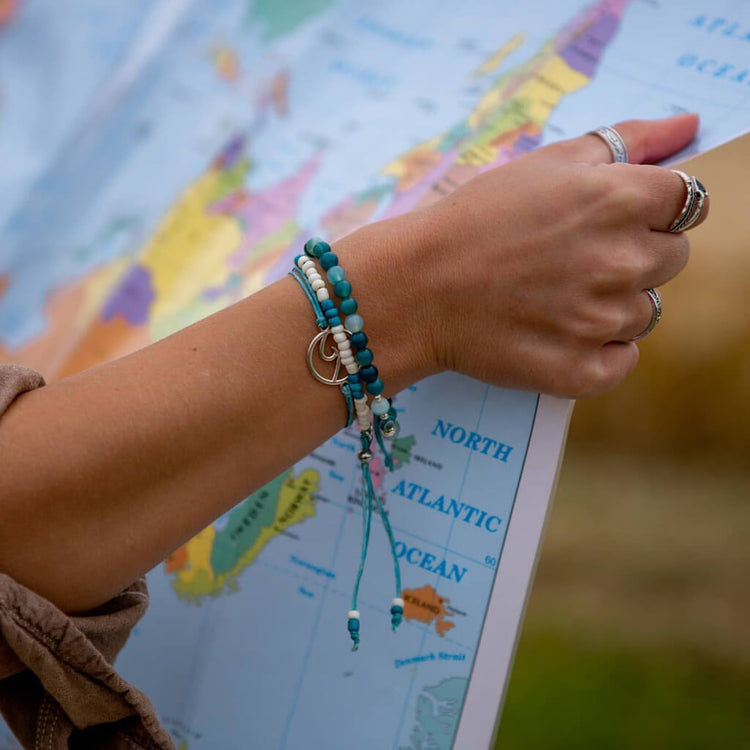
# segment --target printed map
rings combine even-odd
[[[692,149],[704,150],[742,132],[750,119],[750,11],[744,2],[709,3],[692,0],[563,0],[508,4],[489,0],[358,3],[354,0],[80,2],[0,2],[0,359],[37,367],[51,381],[142,347],[263,287],[286,273],[305,239],[316,233],[333,240],[361,225],[432,202],[469,179],[541,145],[623,119],[697,110],[702,116],[701,139]],[[395,399],[404,430],[395,447],[395,471],[373,462],[374,485],[393,525],[404,582],[405,620],[396,636],[388,625],[394,573],[385,536],[377,517],[361,594],[362,647],[352,654],[345,625],[359,553],[361,518],[355,431],[345,430],[197,535],[150,574],[151,608],[118,661],[122,674],[149,694],[179,748],[341,748],[448,749],[453,742],[534,421],[538,395],[497,390],[449,373],[414,385]],[[18,747],[0,722],[0,749]]]

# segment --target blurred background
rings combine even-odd
[[[682,165],[683,170],[700,178],[711,192],[711,219],[690,233],[692,254],[688,268],[663,290],[664,315],[657,331],[641,344],[641,363],[633,375],[613,393],[576,404],[556,498],[553,505],[497,740],[500,748],[750,748],[750,459],[750,239],[747,228],[747,166],[750,162],[750,138],[744,137]]]
[[[750,600],[745,579],[750,568],[750,464],[747,446],[750,427],[750,243],[746,229],[746,166],[750,161],[750,138],[741,138],[682,167],[699,176],[712,193],[711,219],[692,233],[693,257],[687,271],[663,290],[665,315],[657,331],[643,343],[640,368],[614,393],[576,405],[556,499],[553,505],[497,741],[500,748],[750,748]],[[101,349],[113,330],[93,328],[84,343],[102,356],[118,352]],[[217,71],[232,85],[237,74],[226,49],[215,50]],[[0,0],[0,24],[11,17],[16,0]],[[126,350],[142,343],[129,338],[120,343]],[[77,359],[69,366],[77,370],[92,363]],[[84,306],[75,289],[71,304]],[[26,360],[35,365],[33,349]]]

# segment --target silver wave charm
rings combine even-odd
[[[330,385],[341,385],[347,382],[347,373],[344,369],[344,374],[340,375],[342,367],[340,359],[340,353],[336,342],[332,339],[333,335],[330,328],[326,328],[318,333],[311,341],[308,347],[307,358],[307,363],[311,373],[319,382]],[[324,376],[316,369],[315,362],[316,351],[319,358],[324,362],[333,364],[333,373],[331,377]]]

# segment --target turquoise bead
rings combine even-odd
[[[336,255],[332,252],[327,252],[321,256],[320,261],[321,267],[325,270],[327,270],[338,264],[338,259]]]
[[[320,302],[320,306],[323,311],[325,312],[327,311],[335,308],[334,302],[332,300],[328,299]]]
[[[346,280],[342,280],[334,285],[334,294],[342,299],[350,296],[352,288],[350,283]]]
[[[346,329],[352,332],[352,333],[356,333],[362,330],[364,323],[362,317],[356,314],[354,314],[346,317],[344,324]]]
[[[357,311],[358,305],[357,301],[353,297],[349,297],[341,302],[340,308],[342,313],[346,315],[350,315],[355,313]]]
[[[356,632],[360,630],[360,620],[353,618],[348,620],[348,628],[350,632]]]
[[[341,325],[341,321],[340,317],[336,316],[334,317],[329,317],[328,320],[328,324],[332,327],[336,326]]]
[[[331,251],[330,245],[326,242],[321,240],[315,244],[312,248],[312,252],[315,257],[319,259],[325,254]]]
[[[362,366],[366,366],[371,364],[373,360],[373,352],[369,349],[366,348],[359,351],[355,354],[355,358],[356,362]]]
[[[307,255],[311,257],[315,257],[313,249],[317,244],[324,242],[323,238],[317,237],[313,237],[306,241],[304,246],[304,250]]]
[[[373,382],[367,384],[366,389],[370,394],[374,396],[382,394],[384,389],[384,385],[382,380],[378,379]]]
[[[355,350],[359,350],[363,349],[367,346],[368,340],[368,336],[362,331],[355,333],[350,337],[350,342],[352,346]]]
[[[328,269],[326,276],[328,280],[331,284],[335,284],[344,280],[345,278],[345,272],[343,268],[337,265],[335,265]]]
[[[381,416],[389,413],[390,409],[390,405],[387,399],[377,399],[372,401],[371,407],[371,411],[377,416]]]
[[[368,383],[372,383],[378,379],[378,371],[376,367],[372,365],[368,365],[360,370],[360,377],[363,382]]]

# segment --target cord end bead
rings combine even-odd
[[[385,439],[390,440],[395,440],[398,436],[400,432],[400,426],[397,420],[387,416],[381,423],[381,431]]]
[[[360,639],[359,633],[360,629],[360,613],[356,610],[352,610],[348,612],[348,621],[347,625],[351,640],[353,641],[352,651],[356,651],[359,645]]]
[[[404,604],[404,600],[399,597],[392,599],[390,610],[392,627],[394,633],[403,620]]]

